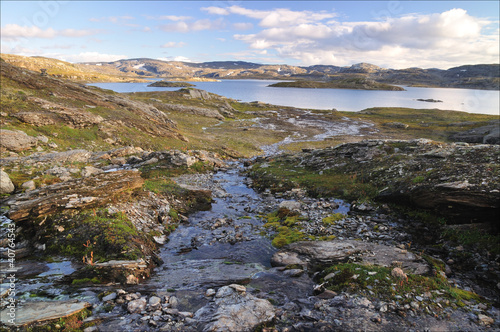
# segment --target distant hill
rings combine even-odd
[[[0,54],[0,57],[6,62],[12,65],[37,72],[41,72],[42,69],[46,70],[46,74],[49,76],[59,78],[70,79],[74,81],[91,82],[122,82],[137,81],[137,77],[126,77],[123,73],[118,71],[105,73],[99,70],[94,70],[93,66],[90,67],[79,64],[74,64],[60,60],[42,57],[30,57],[7,54]]]
[[[272,79],[295,80],[324,81],[351,79],[366,79],[385,84],[431,87],[445,87],[483,89],[496,90],[500,89],[500,64],[465,65],[444,70],[435,68],[427,69],[418,68],[396,69],[388,69],[367,63],[360,63],[345,67],[329,65],[299,66],[267,64],[261,64],[239,61],[218,61],[199,63],[195,63],[176,61],[165,61],[147,58],[125,59],[112,62],[90,62],[78,64],[72,64],[54,59],[31,57],[32,58],[1,54],[4,60],[17,66],[33,70],[48,69],[49,75],[87,81],[122,81],[155,77],[162,78],[189,80],[212,79]]]
[[[500,65],[496,64],[467,65],[448,69],[449,70],[412,68],[398,70],[384,68],[368,63],[361,63],[346,67],[327,65],[301,66],[261,64],[238,61],[219,61],[199,63],[194,63],[174,61],[166,61],[144,58],[137,58],[110,62],[86,63],[82,64],[99,72],[116,75],[118,71],[127,75],[135,75],[145,77],[160,77],[171,78],[182,77],[186,78],[193,77],[223,79],[277,79],[296,80],[303,79],[308,80],[327,81],[339,79],[346,79],[363,78],[373,80],[379,83],[416,86],[492,89],[499,89],[500,83]]]

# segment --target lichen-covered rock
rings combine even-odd
[[[15,191],[15,187],[7,173],[0,169],[0,194],[10,194]]]
[[[18,130],[8,130],[0,129],[0,151],[5,150],[16,152],[18,152],[30,149],[36,145],[38,141],[37,139],[28,135],[22,131]]]

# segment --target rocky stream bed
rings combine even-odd
[[[469,266],[464,267],[460,259],[463,248],[442,241],[430,245],[418,240],[434,232],[431,226],[408,219],[390,205],[309,196],[302,188],[268,189],[259,184],[259,193],[252,188],[259,179],[247,177],[248,168],[255,163],[271,163],[280,145],[288,141],[320,140],[333,135],[372,130],[369,125],[353,121],[323,133],[319,129],[329,126],[320,119],[309,119],[307,114],[287,120],[290,124],[317,127],[310,137],[299,135],[264,149],[268,157],[255,160],[224,162],[203,151],[179,152],[150,152],[129,148],[94,154],[85,151],[30,157],[24,163],[42,164],[55,158],[74,158],[80,162],[95,162],[76,179],[69,168],[52,168],[47,171],[66,179],[50,186],[29,190],[3,202],[11,208],[2,218],[2,293],[1,330],[24,330],[45,322],[51,322],[50,328],[70,330],[71,324],[86,331],[450,331],[491,331],[500,329],[498,302],[500,268],[498,259],[487,252],[475,252],[468,257]],[[92,283],[84,268],[91,258],[87,257],[81,262],[57,257],[50,262],[34,260],[33,253],[44,252],[48,243],[63,235],[69,242],[71,220],[57,219],[50,227],[54,233],[35,231],[36,243],[18,242],[15,248],[16,259],[14,269],[9,263],[9,229],[33,222],[32,215],[42,216],[35,222],[44,225],[43,215],[62,210],[92,207],[95,201],[109,201],[108,214],[121,211],[131,218],[135,229],[155,235],[155,244],[144,259],[90,263],[106,273],[107,283]],[[163,232],[175,199],[166,199],[149,192],[132,204],[113,201],[113,197],[143,185],[137,169],[164,161],[179,166],[190,166],[200,159],[214,166],[214,172],[180,175],[172,180],[197,201],[211,197],[200,211],[178,216],[179,226],[169,234]],[[372,150],[390,143],[371,141],[352,145],[359,155],[336,149],[363,166],[367,164],[366,156],[375,156]],[[319,160],[330,150],[304,151],[310,165],[327,165],[338,161],[331,159]],[[398,151],[408,146],[434,147],[429,160],[440,158],[438,146],[431,142],[398,143]],[[9,317],[13,283],[15,286],[16,320]],[[473,151],[488,150],[488,158],[498,158],[498,149],[480,146]],[[443,147],[448,156],[457,149],[464,155],[465,143],[457,147]],[[72,322],[61,318],[85,312]],[[147,242],[134,242],[136,246],[149,248]],[[487,187],[496,198],[495,184]],[[14,283],[8,277],[11,270],[16,275]],[[102,159],[111,160],[104,166],[99,166]],[[259,125],[272,125],[271,121],[262,121]]]

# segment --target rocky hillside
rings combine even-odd
[[[1,116],[2,134],[1,147],[2,151],[18,152],[35,149],[41,151],[47,149],[85,148],[100,149],[120,145],[136,144],[145,148],[157,138],[186,139],[176,131],[176,123],[169,119],[165,113],[150,105],[104,90],[50,77],[43,77],[38,73],[1,62],[1,73],[2,92],[1,101],[2,111]]]
[[[410,141],[388,140],[369,140],[356,143],[345,144],[330,148],[307,151],[298,154],[281,156],[265,163],[256,165],[251,173],[257,186],[278,191],[305,186],[312,196],[338,196],[350,199],[372,199],[401,204],[425,210],[436,216],[441,216],[453,224],[460,223],[479,223],[488,222],[493,226],[498,228],[498,218],[500,214],[500,188],[497,179],[500,174],[499,159],[500,145],[476,145],[470,146],[466,143],[448,144],[423,139]]]
[[[43,57],[29,57],[7,54],[0,54],[0,57],[6,62],[15,66],[20,67],[40,73],[43,68],[48,76],[57,78],[70,79],[74,81],[89,82],[128,82],[143,81],[136,78],[126,77],[123,73],[118,71],[107,74],[92,69],[87,66],[78,64],[74,64],[55,59]]]

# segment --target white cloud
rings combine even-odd
[[[136,17],[128,16],[110,16],[108,17],[94,18],[90,18],[89,21],[94,22],[110,22],[116,24],[121,22],[122,21],[134,20],[135,18]]]
[[[27,56],[42,56],[61,60],[75,63],[78,62],[110,62],[122,59],[126,59],[128,55],[123,55],[105,54],[97,52],[84,52],[76,54],[65,54],[57,52],[43,52],[42,50],[34,49],[27,48],[19,45],[13,47],[2,44],[1,47],[1,52],[4,53],[20,55]],[[72,45],[54,45],[51,49],[68,49],[72,47]],[[44,49],[49,49],[49,47],[41,47]]]
[[[20,38],[54,38],[57,34],[56,30],[50,28],[43,30],[38,27],[34,26],[29,27],[27,26],[22,26],[15,24],[7,24],[1,28],[1,35],[2,39],[7,40],[16,40]]]
[[[333,18],[337,16],[335,13],[323,11],[318,12],[306,11],[295,11],[284,8],[280,8],[272,10],[253,10],[238,6],[231,6],[226,8],[214,7],[201,8],[211,14],[225,15],[236,14],[260,20],[259,25],[263,27],[272,27],[287,26],[299,24],[311,23]]]
[[[98,34],[104,32],[103,30],[92,29],[84,30],[68,29],[60,30],[56,30],[52,28],[42,29],[38,27],[34,26],[22,26],[15,24],[7,24],[1,28],[1,36],[3,40],[9,41],[13,41],[18,40],[21,38],[39,38],[50,39],[54,38],[58,36],[71,37],[80,37]]]
[[[231,12],[262,19],[259,25],[268,27],[255,34],[237,34],[233,37],[248,44],[250,49],[275,49],[281,57],[300,60],[304,65],[323,64],[347,65],[357,62],[387,63],[394,68],[400,68],[408,66],[428,66],[435,67],[437,62],[442,68],[465,63],[498,63],[499,51],[499,36],[494,34],[482,35],[483,27],[496,22],[481,19],[471,16],[464,9],[454,9],[441,13],[426,15],[409,15],[378,22],[350,22],[342,23],[333,21],[323,22],[307,22],[312,17],[325,17],[326,13],[294,12],[284,15],[287,10],[278,10],[272,14],[231,6]],[[291,18],[296,19],[296,23],[291,23]]]
[[[187,44],[183,42],[168,42],[160,46],[162,48],[178,48],[183,47]]]
[[[214,6],[210,7],[202,7],[201,10],[204,11],[205,11],[210,14],[219,15],[229,15],[230,13],[227,9],[219,7],[215,7]]]
[[[233,25],[233,29],[238,30],[248,30],[253,28],[253,24],[251,23],[234,23]]]
[[[83,53],[67,55],[60,54],[53,57],[66,61],[71,62],[109,62],[116,61],[121,59],[125,59],[128,57],[125,55],[105,54],[97,52],[81,52]]]
[[[167,15],[165,16],[160,16],[159,19],[162,20],[180,21],[183,21],[191,19],[193,17],[185,16],[179,16],[171,15]]]
[[[176,22],[179,21],[184,21],[192,19],[192,17],[188,16],[167,15],[161,15],[163,16],[144,16],[149,20],[168,20]]]
[[[214,21],[207,19],[202,19],[192,22],[186,22],[182,21],[174,23],[162,25],[160,29],[166,32],[177,32],[184,33],[196,31],[209,30],[215,30],[223,28],[225,23],[220,19]]]
[[[193,62],[192,60],[186,57],[182,56],[171,56],[169,57],[163,57],[157,58],[157,60],[166,61],[172,61],[189,62]]]
[[[78,47],[72,44],[56,44],[54,45],[48,45],[40,47],[43,49],[70,49]]]

